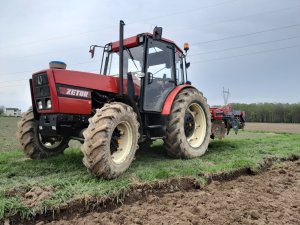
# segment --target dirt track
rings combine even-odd
[[[214,182],[202,190],[186,192],[180,192],[165,194],[159,197],[154,195],[149,195],[147,199],[138,201],[130,205],[124,205],[112,211],[99,213],[95,212],[82,216],[77,214],[72,220],[65,220],[55,221],[46,224],[64,225],[75,224],[81,225],[112,224],[300,224],[300,160],[293,162],[288,162],[279,168],[270,169],[263,173],[255,176],[243,176],[233,181],[222,183]],[[43,221],[38,224],[45,224]]]

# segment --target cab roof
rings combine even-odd
[[[143,36],[145,37],[147,36],[152,38],[153,36],[153,34],[149,33],[142,33],[128,38],[124,38],[124,46],[128,48],[131,48],[139,45],[139,38]],[[171,40],[165,38],[161,38],[162,41],[169,43],[175,46],[177,50],[183,53],[182,49]],[[112,51],[116,52],[119,51],[119,41],[116,41],[111,43],[112,49]]]

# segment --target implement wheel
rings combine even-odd
[[[117,102],[112,102],[114,103],[105,104],[102,108],[97,110],[96,114],[89,120],[90,124],[83,134],[85,138],[85,142],[82,146],[82,151],[84,155],[83,163],[91,173],[98,177],[102,176],[107,179],[112,179],[117,177],[127,170],[134,158],[136,150],[138,149],[139,129],[139,125],[136,114],[131,107],[123,103]]]
[[[170,115],[169,115],[167,127],[167,135],[164,144],[167,151],[170,156],[178,158],[191,158],[203,155],[207,149],[209,143],[211,131],[211,118],[210,114],[209,107],[206,100],[200,92],[192,88],[188,88],[183,90],[178,94],[173,103]]]

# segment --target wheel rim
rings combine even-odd
[[[188,121],[190,122],[184,124],[185,134],[188,142],[190,146],[194,148],[198,148],[203,142],[205,138],[206,134],[206,117],[204,111],[201,106],[197,103],[194,103],[190,104],[186,111],[185,118],[185,122]],[[194,117],[192,118],[194,119],[190,119],[190,116]]]
[[[117,144],[114,149],[111,149],[111,155],[112,161],[116,163],[117,164],[119,164],[125,161],[125,160],[130,153],[132,146],[133,141],[132,138],[133,138],[132,133],[132,128],[130,124],[128,122],[124,121],[120,123],[119,123],[116,128],[115,127],[114,133],[116,132],[118,133],[117,138]],[[111,142],[111,147],[112,147],[112,143]],[[113,140],[110,141],[112,142]]]
[[[57,148],[62,142],[64,140],[60,139],[62,140],[58,140],[55,138],[50,138],[52,137],[47,138],[47,139],[43,137],[39,134],[38,136],[40,144],[45,148],[50,150],[53,149]]]

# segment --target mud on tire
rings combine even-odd
[[[167,132],[166,138],[164,141],[164,146],[170,156],[177,158],[191,158],[203,155],[207,149],[209,144],[211,129],[211,117],[208,104],[206,98],[204,98],[202,93],[192,88],[188,88],[181,91],[176,97],[173,103],[170,114],[168,118],[167,127]]]
[[[89,119],[89,126],[83,133],[85,141],[81,148],[84,155],[83,163],[92,174],[98,177],[103,177],[107,179],[112,179],[117,177],[127,170],[134,158],[136,150],[138,149],[139,129],[139,125],[136,114],[131,107],[123,103],[118,102],[106,103],[101,109],[98,109],[93,117]]]
[[[22,146],[24,153],[28,156],[33,159],[39,159],[44,158],[55,155],[61,154],[68,146],[69,139],[62,138],[58,141],[54,142],[54,140],[52,145],[48,142],[43,143],[40,136],[38,132],[38,122],[34,118],[32,107],[26,112],[24,113],[21,119],[18,123],[18,130],[16,134],[17,138]]]

